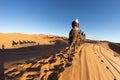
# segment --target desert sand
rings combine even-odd
[[[1,46],[4,42],[5,48],[6,49],[1,49],[0,52],[0,63],[1,67],[0,68],[1,73],[0,79],[11,80],[120,80],[120,47],[119,43],[114,43],[106,41],[101,41],[87,40],[83,43],[78,46],[77,48],[69,50],[69,47],[67,38],[49,35],[33,35],[21,34],[17,33],[15,34],[0,34],[1,40]],[[28,40],[37,42],[34,44],[28,44],[15,46],[11,46],[11,41],[13,40],[17,41],[22,40]]]

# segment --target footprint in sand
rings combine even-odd
[[[101,58],[99,55],[98,58]]]
[[[108,68],[110,67],[106,66],[107,69],[110,69]]]
[[[104,62],[102,59],[101,62]]]

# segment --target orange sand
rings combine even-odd
[[[5,79],[8,80],[10,79],[15,80],[120,80],[120,47],[118,44],[107,42],[91,41],[87,41],[79,46],[75,51],[73,50],[69,51],[68,47],[68,42],[66,38],[64,37],[53,36],[43,35],[36,35],[16,34],[0,34],[1,40],[1,44],[4,43],[6,48],[8,49],[4,50],[1,50],[1,57],[0,59],[3,61],[5,70],[2,71],[4,71]],[[19,41],[20,40],[30,40],[35,41],[40,44],[38,45],[39,44],[33,45],[27,45],[15,47],[14,48],[10,46],[11,40]]]

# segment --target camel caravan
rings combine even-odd
[[[84,42],[86,40],[86,36],[84,32],[80,30],[82,29],[79,28],[80,23],[79,22],[77,18],[76,20],[72,21],[72,28],[70,32],[69,33],[69,43],[71,47],[75,47],[77,45],[78,46]]]
[[[20,40],[17,42],[13,40],[12,43],[12,47],[19,46],[19,47],[22,46],[32,46],[37,44],[37,42],[33,41],[27,41],[23,40],[23,41]]]
[[[86,36],[84,32],[80,31],[79,33],[80,35],[80,39],[81,41],[85,41],[86,40]]]

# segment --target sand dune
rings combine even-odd
[[[18,48],[29,46],[32,46],[30,45],[21,45],[17,44],[19,45],[13,47],[12,44],[13,39],[15,42],[19,42],[19,40],[22,41],[35,41],[37,46],[38,44],[39,42],[39,45],[47,45],[51,44],[49,45],[54,44],[56,43],[53,41],[58,40],[65,41],[57,36],[54,37],[53,35],[49,35],[39,34],[28,34],[14,33],[7,33],[9,34],[5,33],[7,34],[0,33],[0,50],[2,48],[2,44],[4,44],[5,49]]]
[[[79,46],[79,47],[75,49],[73,47],[70,51],[68,45],[65,39],[58,37],[52,37],[54,36],[47,38],[49,46],[54,44],[54,46],[46,47],[45,46],[41,48],[41,46],[34,47],[34,48],[28,47],[20,49],[12,49],[12,51],[16,51],[18,52],[12,53],[14,52],[11,53],[13,56],[17,54],[14,53],[21,52],[28,51],[27,53],[24,53],[24,56],[26,56],[25,54],[33,56],[32,58],[27,59],[28,55],[25,60],[20,63],[14,63],[14,65],[10,67],[6,67],[6,68],[4,71],[5,80],[120,80],[120,46],[115,44],[115,43],[106,42],[92,41],[87,41],[80,45]],[[32,55],[36,53],[33,53],[39,49],[43,50],[43,51],[47,50],[45,54],[48,56],[36,55],[38,56],[34,56]],[[50,47],[54,47],[54,50],[50,50],[53,49]],[[49,43],[49,41],[51,42],[53,43]],[[10,52],[9,49],[8,52]],[[50,52],[50,53],[47,52],[51,51]],[[7,54],[8,53],[4,54],[7,55]],[[15,60],[11,61],[12,62]]]
[[[58,52],[63,49],[67,46],[68,46],[68,42],[67,39],[62,37],[62,38],[57,36],[47,35],[42,34],[38,35],[23,34],[19,33],[12,33],[10,34],[0,34],[1,39],[0,44],[2,45],[3,43],[5,47],[4,51],[3,49],[0,49],[0,59],[4,61],[4,67],[6,68],[11,65],[17,62],[18,63],[24,62],[24,61],[38,57],[47,57]],[[19,43],[16,47],[16,45],[14,46],[11,45],[12,41],[12,40],[16,41],[16,42],[20,40],[23,41],[23,40],[25,41],[29,40],[27,41],[34,41],[37,43],[33,44],[24,44],[20,45]]]
[[[75,54],[75,58],[72,63],[73,65],[67,69],[62,73],[61,74],[60,79],[58,80],[119,80],[120,78],[120,55],[114,51],[107,47],[109,47],[109,46],[105,45],[109,43],[104,44],[102,43],[92,44],[94,43],[83,43],[85,44],[81,45],[77,51],[79,51]],[[117,54],[117,56],[113,56],[115,55]],[[119,48],[120,50],[120,47]]]

